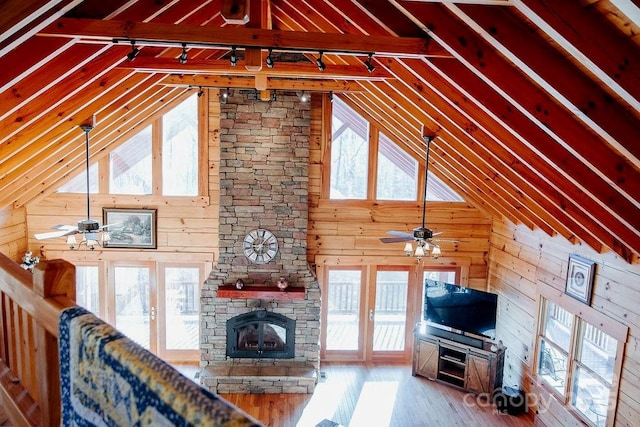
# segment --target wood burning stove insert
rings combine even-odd
[[[295,329],[296,321],[280,314],[263,310],[259,310],[236,316],[228,320],[226,326],[227,334],[226,353],[227,357],[238,358],[277,358],[281,359],[294,358],[295,354]]]

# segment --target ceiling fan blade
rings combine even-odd
[[[51,227],[52,229],[70,231],[77,231],[77,226],[68,225],[64,224],[58,224]]]
[[[396,231],[394,230],[389,230],[391,231],[387,231],[387,234],[392,235],[398,237],[402,237],[407,238],[411,240],[414,238],[413,234],[405,232]]]
[[[465,241],[450,239],[432,239],[433,242],[453,242],[457,243],[459,242],[463,242]]]
[[[380,238],[380,240],[384,243],[393,243],[411,241],[415,239],[411,236],[408,236],[404,237],[396,237],[384,238]]]
[[[62,229],[62,230],[42,233],[38,233],[34,234],[35,239],[41,240],[61,237],[76,233],[77,232],[77,228],[75,228],[71,230]]]
[[[432,233],[433,238],[434,237],[442,234],[445,232],[439,232],[435,233]]]
[[[119,223],[106,224],[99,227],[100,230],[107,228],[112,227],[118,226],[122,224],[121,222],[117,222]]]

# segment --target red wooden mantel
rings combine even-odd
[[[281,290],[274,286],[254,285],[246,286],[241,289],[237,289],[234,285],[223,285],[218,288],[217,296],[223,298],[256,299],[281,300],[305,300],[305,287],[289,287],[284,290]]]

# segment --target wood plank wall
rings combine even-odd
[[[308,247],[307,255],[309,262],[314,265],[317,256],[328,257],[338,263],[345,259],[361,258],[369,264],[372,259],[382,264],[406,263],[406,258],[403,254],[404,243],[382,244],[378,238],[387,236],[387,230],[410,231],[422,223],[422,202],[333,201],[322,197],[322,184],[329,176],[322,173],[326,171],[328,137],[322,132],[330,132],[330,126],[326,122],[330,116],[327,99],[324,104],[321,96],[313,96],[312,100],[309,181],[309,222],[307,243]],[[427,227],[437,232],[443,231],[442,238],[461,241],[457,243],[441,243],[442,255],[439,260],[428,260],[426,265],[469,265],[469,279],[468,286],[486,290],[487,280],[487,261],[491,219],[468,203],[427,202]]]
[[[528,389],[526,376],[531,373],[533,359],[537,305],[537,287],[546,284],[560,290],[564,290],[567,275],[569,254],[577,254],[597,262],[592,303],[592,307],[630,328],[623,365],[615,425],[637,425],[640,413],[640,264],[630,265],[612,253],[599,254],[585,246],[573,245],[562,237],[551,237],[538,230],[532,231],[525,227],[495,220],[492,226],[489,260],[489,289],[499,294],[497,337],[503,340],[508,349],[505,365],[505,385],[521,385]],[[582,425],[553,400],[549,410],[539,409],[538,419],[546,425]]]
[[[26,230],[26,208],[13,208],[11,205],[0,209],[0,253],[4,254],[11,259],[19,262],[27,249]],[[34,251],[34,256],[38,255],[37,251]]]

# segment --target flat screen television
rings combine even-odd
[[[495,339],[496,316],[497,310],[497,295],[490,293],[443,282],[426,279],[425,284],[424,313],[424,319],[431,324],[452,329],[456,332],[465,332],[490,338]]]

